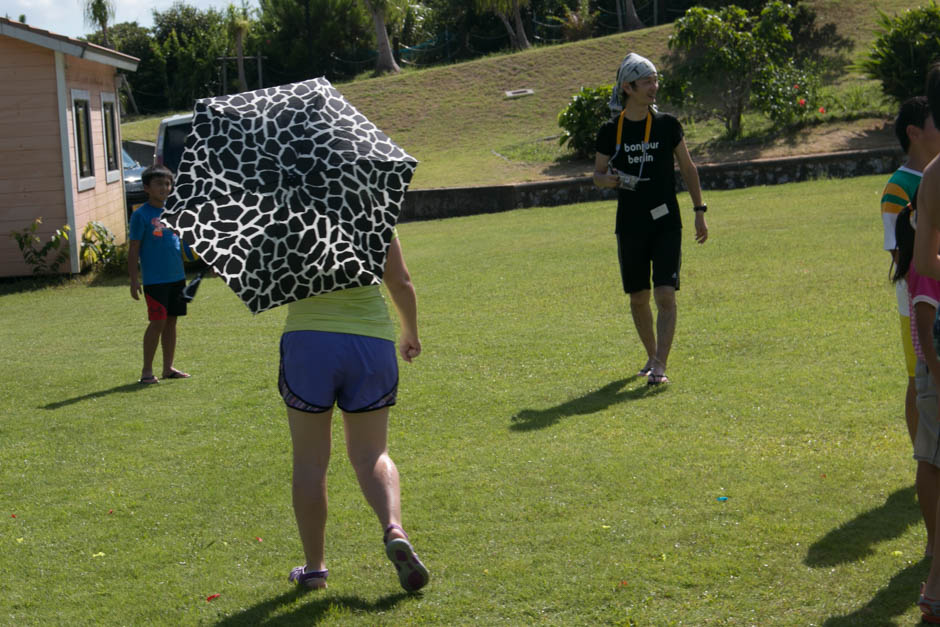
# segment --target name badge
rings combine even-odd
[[[654,221],[664,216],[668,215],[669,210],[666,204],[661,204],[651,210],[651,215]]]

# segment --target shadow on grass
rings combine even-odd
[[[260,603],[239,613],[219,621],[216,625],[225,627],[247,625],[285,626],[292,625],[311,625],[326,619],[332,608],[351,611],[355,614],[366,613],[382,613],[391,610],[403,599],[414,596],[419,599],[420,596],[403,592],[384,596],[372,602],[356,596],[323,596],[322,592],[304,590],[296,588],[277,597]],[[280,607],[293,604],[298,598],[309,595],[311,600],[288,614],[272,616]]]
[[[549,427],[564,418],[576,415],[586,415],[591,414],[626,400],[633,400],[658,394],[667,389],[668,385],[648,386],[645,378],[631,377],[611,382],[599,389],[544,410],[524,409],[513,416],[510,429],[517,431],[527,431]],[[640,386],[622,390],[629,381],[640,381]]]
[[[50,403],[39,407],[39,409],[53,410],[83,401],[94,399],[117,393],[127,393],[136,392],[153,386],[145,385],[135,382],[117,386],[108,389],[92,392],[79,396]]]
[[[902,535],[910,526],[917,523],[922,517],[915,499],[915,487],[911,486],[897,491],[889,496],[883,505],[862,514],[828,533],[809,548],[804,563],[811,567],[827,567],[857,561],[872,554],[874,544]]]
[[[823,624],[824,627],[836,627],[890,625],[896,624],[892,619],[905,613],[917,602],[920,584],[926,577],[929,569],[929,558],[924,558],[918,562],[910,565],[893,576],[887,586],[880,588],[868,603],[847,615],[828,618]]]

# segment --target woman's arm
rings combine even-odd
[[[399,351],[403,359],[409,363],[421,353],[421,346],[418,334],[417,321],[417,304],[416,293],[404,260],[399,240],[396,236],[389,247],[383,280],[398,312],[401,325],[401,335],[399,341]]]
[[[917,215],[914,254],[914,263],[917,273],[940,281],[940,258],[937,253],[940,249],[940,166],[935,158],[925,170],[917,192]]]
[[[915,328],[930,376],[934,379],[935,384],[940,390],[940,362],[934,348],[933,337],[933,326],[936,310],[930,303],[921,301],[914,304]]]

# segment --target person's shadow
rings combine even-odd
[[[893,492],[882,505],[863,513],[828,533],[809,547],[804,563],[811,568],[836,566],[860,560],[874,553],[873,546],[881,542],[901,536],[912,525],[916,524],[922,517],[915,498],[915,486]],[[906,613],[915,602],[920,583],[926,576],[929,565],[929,558],[924,558],[895,574],[887,586],[880,588],[866,604],[847,615],[830,617],[822,624],[826,627],[847,627],[853,625],[894,625],[893,617]]]
[[[332,608],[338,607],[356,613],[380,613],[389,611],[404,599],[411,597],[420,598],[420,595],[410,594],[402,592],[381,597],[374,601],[369,601],[356,596],[331,596],[321,591],[304,590],[298,587],[219,621],[217,625],[226,627],[263,625],[272,626],[311,625],[326,619]],[[280,607],[292,604],[299,598],[308,595],[312,598],[291,613],[283,615],[272,616]]]
[[[668,385],[648,386],[644,377],[631,377],[614,381],[598,389],[550,408],[540,410],[532,409],[523,409],[513,416],[510,429],[516,431],[528,431],[549,427],[564,418],[576,415],[586,415],[594,413],[625,400],[633,400],[660,393],[666,389]],[[622,390],[629,381],[641,381],[641,386]]]
[[[45,405],[39,406],[39,409],[51,410],[55,410],[65,406],[77,403],[86,400],[90,400],[117,393],[130,393],[139,391],[153,386],[134,383],[125,384],[102,390],[92,392],[79,396],[49,403]]]
[[[915,487],[911,486],[897,491],[890,495],[882,505],[858,516],[854,519],[829,532],[809,547],[804,563],[810,567],[829,567],[856,561],[873,554],[873,545],[889,539],[898,537],[922,517],[915,499]]]
[[[930,558],[925,558],[908,566],[893,576],[888,585],[879,589],[865,605],[846,615],[830,617],[823,622],[823,627],[878,626],[892,626],[898,624],[892,619],[909,611],[917,600],[920,583],[925,579],[928,571]]]

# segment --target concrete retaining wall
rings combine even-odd
[[[400,221],[426,220],[497,212],[537,206],[550,206],[616,198],[615,190],[601,190],[594,186],[591,177],[576,178],[498,186],[409,190],[406,195]],[[827,178],[846,178],[872,174],[887,174],[894,171],[903,161],[904,155],[898,148],[883,148],[867,150],[698,165],[699,175],[704,190],[726,190],[758,185],[768,185]],[[683,189],[681,177],[677,175],[677,188]]]

